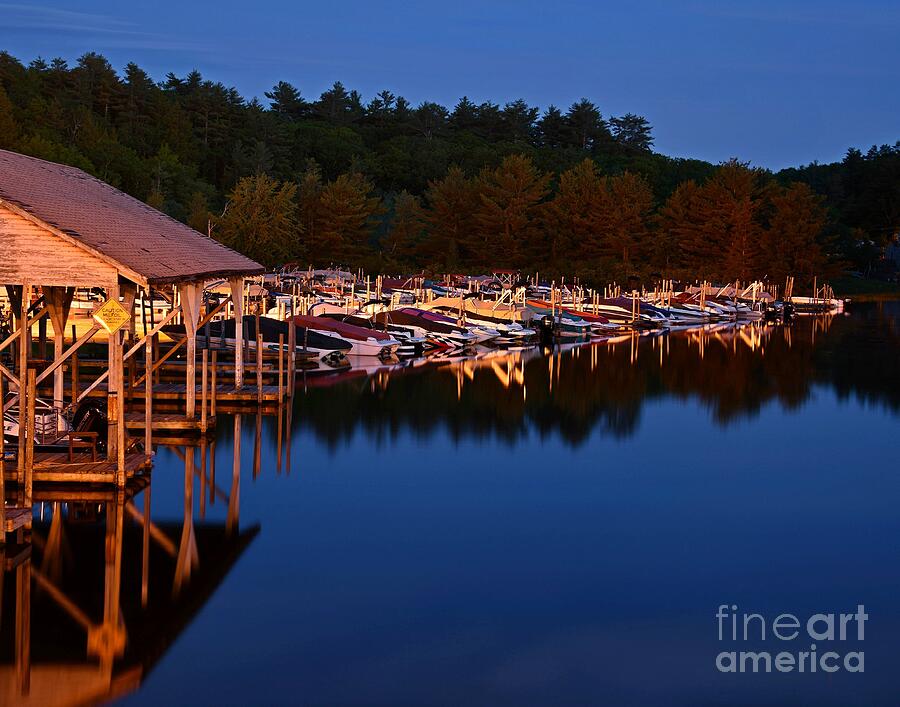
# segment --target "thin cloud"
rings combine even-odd
[[[0,3],[0,29],[38,30],[56,32],[63,35],[75,36],[82,41],[87,35],[100,48],[115,48],[172,51],[180,50],[206,52],[212,49],[208,44],[174,36],[145,32],[137,29],[137,23],[114,16],[66,10],[44,6],[7,3]]]
[[[135,23],[112,16],[88,13],[35,5],[0,3],[0,12],[3,12],[2,25],[6,27],[44,29],[64,29],[76,31],[115,32],[127,31],[128,27],[134,27]]]

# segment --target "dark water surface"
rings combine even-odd
[[[325,384],[310,377],[279,432],[278,418],[245,416],[241,422],[239,522],[246,546],[229,572],[218,570],[232,484],[235,421],[221,414],[214,454],[218,495],[210,505],[207,484],[195,476],[192,489],[199,564],[192,579],[211,585],[190,615],[166,630],[151,670],[122,691],[130,704],[489,705],[896,705],[900,651],[900,434],[900,302],[852,305],[848,316],[799,320],[792,325],[678,333],[587,346],[546,356],[534,351],[417,367]],[[723,604],[773,620],[778,614],[852,613],[862,603],[868,616],[862,642],[852,622],[847,641],[817,641],[818,652],[864,651],[864,673],[816,673],[724,674],[715,665],[720,651],[811,651],[806,632],[793,641],[718,641],[717,609]],[[152,477],[152,516],[178,541],[184,516],[185,451],[160,447]],[[123,594],[140,595],[140,541],[125,537]],[[146,652],[149,630],[130,630],[128,655]],[[171,574],[150,586],[151,604],[171,595]],[[164,605],[152,621],[168,621]]]

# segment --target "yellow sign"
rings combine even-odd
[[[104,303],[93,313],[93,317],[109,334],[113,334],[129,322],[130,316],[127,310],[115,299],[110,299]]]

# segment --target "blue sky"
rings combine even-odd
[[[597,103],[605,116],[633,112],[645,115],[653,125],[659,152],[719,161],[733,156],[769,168],[841,158],[846,148],[900,140],[900,3],[881,0],[797,2],[741,2],[636,0],[628,3],[494,0],[442,2],[291,2],[282,0],[127,3],[97,0],[0,3],[0,46],[25,62],[37,56],[73,59],[87,50],[101,51],[119,69],[132,59],[160,80],[169,70],[181,75],[196,67],[207,77],[236,87],[246,96],[260,95],[282,78],[296,85],[307,98],[315,97],[336,79],[361,92],[366,100],[384,87],[413,101],[434,100],[450,107],[464,94],[477,101],[491,99],[501,103],[521,97],[543,108],[552,103],[565,107],[584,95]]]

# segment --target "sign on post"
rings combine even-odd
[[[93,314],[93,317],[110,335],[116,332],[129,322],[130,316],[128,312],[117,299],[109,299],[100,306]]]

